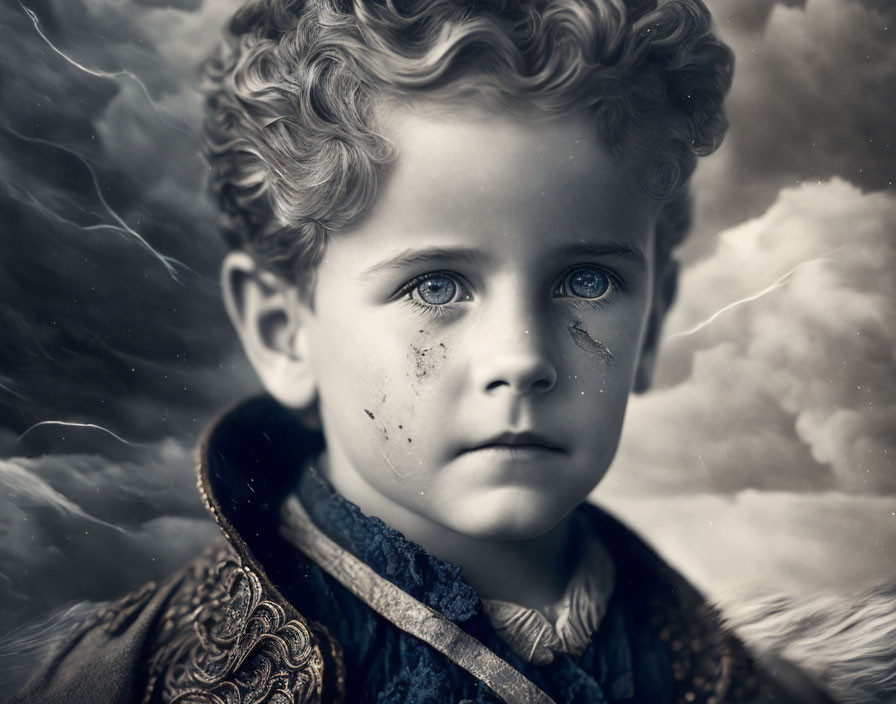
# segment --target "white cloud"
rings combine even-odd
[[[852,493],[896,492],[896,387],[891,382],[896,371],[896,196],[883,193],[866,194],[838,179],[785,190],[764,215],[723,233],[714,254],[685,271],[679,303],[667,324],[666,357],[659,375],[667,387],[632,401],[618,457],[607,483],[615,493],[714,491],[731,492],[747,488],[794,490],[836,489]],[[722,308],[762,290],[793,269],[792,275],[781,287],[760,298],[729,309],[696,334],[675,337],[675,332],[690,330]]]

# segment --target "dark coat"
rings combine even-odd
[[[495,635],[474,591],[461,578],[458,569],[436,559],[320,484],[297,476],[306,462],[324,449],[321,435],[303,428],[291,414],[266,397],[240,404],[211,427],[202,444],[198,471],[200,493],[224,535],[185,569],[160,585],[150,584],[94,613],[11,701],[16,704],[121,702],[207,704],[314,702],[499,702],[487,687],[426,644],[382,619],[279,536],[278,509],[285,495],[297,488],[315,523],[344,549],[368,563],[378,574],[451,619],[559,702],[624,702],[644,704],[829,702],[794,668],[781,661],[760,667],[694,588],[621,523],[593,506],[580,507],[581,520],[591,521],[617,564],[617,585],[606,616],[585,653],[577,660],[561,654],[552,664],[539,667],[522,661]]]

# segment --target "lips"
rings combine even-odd
[[[492,448],[516,448],[521,449],[544,450],[560,453],[566,453],[565,449],[557,443],[538,433],[526,431],[527,432],[504,432],[477,444],[463,451],[468,452]]]

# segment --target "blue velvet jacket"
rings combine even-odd
[[[579,507],[576,520],[591,522],[617,564],[617,584],[606,615],[585,652],[577,659],[559,653],[550,665],[536,666],[519,659],[497,636],[474,589],[462,579],[459,568],[436,559],[375,518],[368,518],[303,466],[323,449],[323,440],[269,398],[261,397],[236,406],[211,427],[202,445],[199,469],[199,491],[225,535],[181,572],[160,585],[151,584],[95,612],[49,660],[12,703],[63,702],[70,704],[109,702],[206,704],[330,702],[416,704],[502,701],[491,689],[426,643],[390,624],[279,535],[279,509],[284,497],[298,486],[300,500],[315,524],[342,549],[361,559],[382,577],[452,621],[558,702],[646,704],[828,702],[795,669],[780,661],[760,668],[696,591],[641,540],[607,513],[591,506]]]

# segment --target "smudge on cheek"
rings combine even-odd
[[[441,361],[447,360],[447,346],[441,342],[435,345],[430,343],[421,342],[411,344],[411,357],[413,364],[413,373],[418,382],[425,380],[427,377],[431,377],[437,370]],[[419,331],[425,334],[424,330]]]
[[[377,428],[383,435],[385,440],[390,440],[388,430],[385,425],[381,423],[376,420],[376,416],[373,412],[366,408],[363,408],[364,412]]]
[[[579,347],[593,356],[597,358],[603,363],[609,363],[613,358],[613,354],[605,344],[595,339],[582,327],[583,323],[579,320],[573,320],[568,327],[568,331],[574,343]]]

